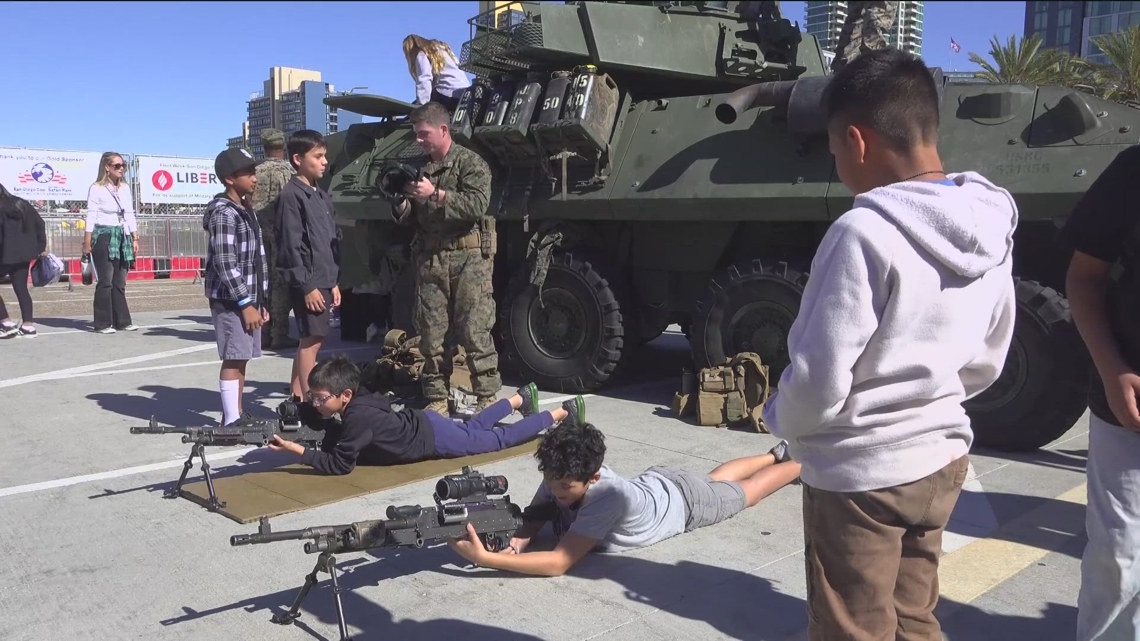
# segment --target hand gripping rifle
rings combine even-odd
[[[506,549],[514,532],[525,522],[550,520],[553,516],[549,505],[521,509],[506,496],[490,498],[507,492],[508,482],[504,476],[485,476],[466,465],[459,474],[445,476],[438,481],[433,496],[435,507],[389,505],[386,511],[387,520],[371,520],[339,525],[316,526],[298,530],[272,532],[267,518],[261,518],[258,533],[234,535],[230,540],[232,546],[269,543],[290,540],[309,540],[303,545],[306,553],[319,553],[317,561],[288,612],[275,614],[272,619],[274,623],[288,625],[298,618],[301,604],[317,581],[318,572],[325,572],[330,575],[342,641],[349,639],[344,618],[334,554],[389,547],[421,548],[426,544],[467,536],[466,527],[470,522],[484,544],[493,551]]]
[[[148,426],[130,428],[130,434],[161,434],[176,433],[183,434],[181,443],[194,443],[175,488],[164,491],[164,498],[175,498],[181,495],[181,489],[196,456],[200,458],[209,494],[208,509],[216,512],[227,504],[217,499],[209,466],[203,453],[206,445],[225,446],[248,444],[260,447],[269,443],[275,434],[284,440],[298,442],[317,447],[325,437],[324,427],[336,423],[330,419],[322,419],[310,406],[287,399],[277,407],[278,420],[240,422],[222,427],[178,427],[159,425],[153,415]]]

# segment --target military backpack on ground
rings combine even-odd
[[[381,353],[376,359],[362,365],[362,382],[369,390],[383,392],[394,392],[399,396],[418,395],[420,391],[420,379],[425,360],[419,348],[420,337],[416,336],[409,338],[404,330],[392,329],[385,336]],[[457,347],[453,362],[453,368],[465,366],[465,351]]]
[[[747,421],[756,432],[768,432],[761,416],[763,407],[769,397],[769,369],[754,352],[743,352],[729,359],[722,365],[705,368],[696,373],[684,372],[682,379],[682,389],[674,397],[673,412],[680,417],[695,415],[697,425],[726,426]]]

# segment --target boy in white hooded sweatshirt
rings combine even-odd
[[[986,390],[999,376],[1013,334],[1015,306],[1011,257],[1018,210],[1010,194],[975,173],[946,174],[938,153],[939,100],[933,78],[921,59],[890,49],[863,54],[834,76],[823,98],[830,145],[839,178],[856,196],[852,208],[831,225],[816,252],[798,316],[788,336],[790,362],[762,416],[774,435],[787,440],[791,455],[802,464],[804,526],[810,639],[941,640],[940,626],[933,613],[939,594],[937,576],[942,535],[966,476],[973,433],[962,402]]]

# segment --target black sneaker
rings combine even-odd
[[[18,325],[14,324],[10,325],[0,324],[0,339],[10,338],[16,336],[20,333],[20,329]]]
[[[586,415],[585,402],[583,397],[580,395],[568,400],[562,404],[562,408],[568,412],[568,417],[561,422],[565,423],[569,422],[580,426],[585,424]]]
[[[786,440],[782,440],[768,452],[775,457],[777,463],[781,463],[791,461],[792,458],[788,449],[788,444]]]
[[[517,390],[517,394],[521,396],[523,400],[518,410],[523,416],[530,416],[536,412],[538,405],[538,396],[539,392],[535,383],[531,382]]]

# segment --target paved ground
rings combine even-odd
[[[214,346],[199,284],[159,281],[128,286],[139,333],[101,336],[90,333],[90,287],[58,285],[35,292],[42,336],[0,341],[0,400],[8,419],[0,423],[0,537],[8,546],[0,562],[0,637],[7,639],[338,639],[336,617],[327,581],[312,591],[296,627],[271,624],[270,614],[287,608],[314,561],[298,541],[234,548],[227,541],[234,534],[254,531],[183,499],[163,500],[160,491],[173,485],[188,450],[176,437],[129,436],[127,427],[142,424],[151,414],[168,423],[214,423],[219,415]],[[562,578],[526,578],[466,567],[446,546],[342,556],[345,615],[355,638],[488,640],[799,639],[805,625],[800,488],[791,485],[730,521],[621,556],[592,556]],[[976,641],[1018,638],[1067,641],[1073,637],[1083,529],[1087,416],[1043,451],[1018,457],[978,451],[972,453],[972,473],[946,538],[940,610],[948,639]],[[630,381],[587,399],[590,418],[608,434],[609,462],[619,473],[634,474],[656,462],[708,470],[728,458],[768,450],[777,440],[766,435],[691,426],[667,416],[686,347],[685,339],[671,332],[649,345]],[[274,519],[275,530],[380,518],[388,505],[430,501],[434,481],[427,481]],[[249,398],[267,409],[281,400],[292,354],[270,355],[250,365]],[[210,459],[219,475],[283,460],[265,449],[215,448]],[[507,475],[517,500],[525,502],[540,477],[528,456],[485,466],[484,473]],[[361,357],[371,348],[349,343],[327,350],[352,349]],[[10,288],[2,285],[0,295],[16,311]]]

